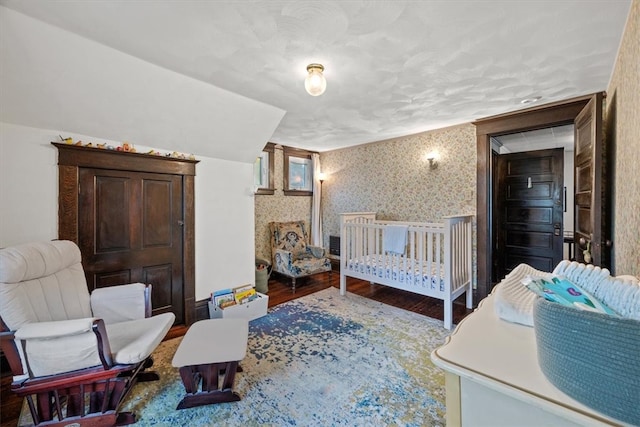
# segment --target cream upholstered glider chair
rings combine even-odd
[[[270,229],[273,270],[274,271],[287,277],[291,278],[292,290],[295,293],[296,279],[318,273],[327,271],[331,272],[331,262],[325,255],[324,249],[317,246],[308,245],[308,235],[305,221],[291,221],[287,222],[269,222]]]
[[[162,340],[174,322],[175,316],[169,312],[151,317],[150,287],[140,283],[101,288],[89,293],[81,261],[81,254],[77,245],[70,241],[53,241],[24,244],[0,250],[0,323],[2,348],[9,362],[13,375],[12,391],[21,397],[26,397],[35,425],[123,425],[135,422],[135,414],[119,412],[119,407],[135,382],[159,379],[156,373],[143,371],[154,363],[149,356]]]

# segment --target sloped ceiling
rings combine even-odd
[[[188,147],[184,151],[224,158],[245,159],[245,154],[268,141],[321,151],[395,137],[470,121],[531,106],[520,104],[524,98],[540,97],[539,105],[607,89],[631,0],[555,1],[237,1],[91,1],[69,0],[65,2],[2,0],[3,12],[2,47],[2,91],[9,94],[10,107],[2,106],[2,119],[19,122],[46,121],[56,128],[90,122],[96,135],[113,132],[150,146],[178,141]],[[305,65],[318,61],[325,66],[328,85],[325,95],[311,98],[304,90]],[[14,10],[59,28],[40,25],[31,19],[25,24]]]
[[[156,148],[234,161],[253,162],[285,113],[281,109],[244,97],[152,64],[102,45],[5,9],[1,11],[0,29],[2,65],[0,69],[1,121],[35,127],[83,134],[114,141],[126,141]]]

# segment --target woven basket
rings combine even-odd
[[[534,304],[534,327],[537,344],[538,361],[542,371],[551,383],[563,392],[578,401],[606,415],[631,424],[640,425],[640,321],[581,310],[538,298]]]

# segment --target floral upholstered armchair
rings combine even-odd
[[[324,249],[320,247],[309,245],[308,240],[307,226],[305,221],[292,221],[288,222],[273,222],[269,223],[271,238],[271,242],[273,271],[290,278],[292,282],[292,291],[295,291],[296,279],[318,273],[327,271],[331,272],[331,262],[325,255]]]

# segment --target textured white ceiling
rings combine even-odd
[[[562,148],[566,151],[574,151],[574,124],[568,124],[554,127],[534,130],[525,132],[521,132],[493,137],[504,149],[500,152],[513,153],[527,151],[557,148]]]
[[[416,133],[528,107],[520,103],[521,99],[540,96],[540,104],[605,90],[608,85],[631,0],[547,1],[542,0],[484,1],[162,1],[33,1],[1,0],[5,6],[146,61],[286,111],[284,117],[269,140],[273,142],[321,151]],[[322,62],[328,82],[325,94],[317,98],[306,94],[303,81],[307,63]]]

